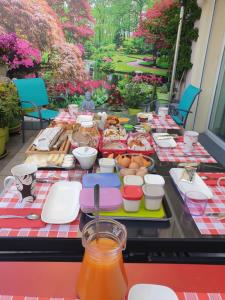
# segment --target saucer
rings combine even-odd
[[[146,284],[137,284],[132,287],[129,292],[128,296],[128,300],[147,300],[151,299],[162,300],[178,300],[178,298],[175,293],[171,288],[162,285]]]

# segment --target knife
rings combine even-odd
[[[179,157],[193,157],[193,158],[197,157],[208,158],[212,156],[208,154],[203,155],[201,154],[171,154],[172,156]]]

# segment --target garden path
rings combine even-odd
[[[138,60],[131,62],[126,63],[131,66],[141,67],[149,70],[152,69],[157,70],[155,69],[165,71],[165,69],[162,69],[154,66],[153,68],[151,65],[151,67],[138,64],[145,61],[144,60],[138,59]]]

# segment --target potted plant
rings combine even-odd
[[[148,83],[132,81],[130,83],[126,84],[125,89],[122,90],[122,96],[123,96],[125,100],[125,104],[128,108],[128,110],[129,114],[134,115],[140,112],[141,112],[142,108],[146,103],[148,101],[149,97],[152,92],[152,86],[147,84]]]
[[[9,80],[8,81],[4,80],[6,81],[0,81],[0,107],[2,108],[2,112],[3,110],[5,114],[4,118],[5,120],[4,124],[6,121],[8,122],[6,127],[9,127],[9,131],[10,133],[17,132],[20,130],[21,126],[21,109],[19,105],[17,90],[14,84]]]
[[[7,141],[7,136],[9,120],[9,106],[8,108],[0,98],[0,157],[1,159],[3,155],[4,157],[5,151],[6,153],[5,148]],[[0,94],[1,96],[1,92]]]

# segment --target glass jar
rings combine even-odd
[[[86,224],[82,232],[82,244],[85,248],[85,253],[78,278],[77,287],[77,295],[80,300],[124,300],[127,293],[127,279],[123,262],[122,252],[125,248],[127,235],[126,228],[121,223],[109,218],[99,218],[99,236],[97,240],[96,235],[96,221],[94,220]]]

